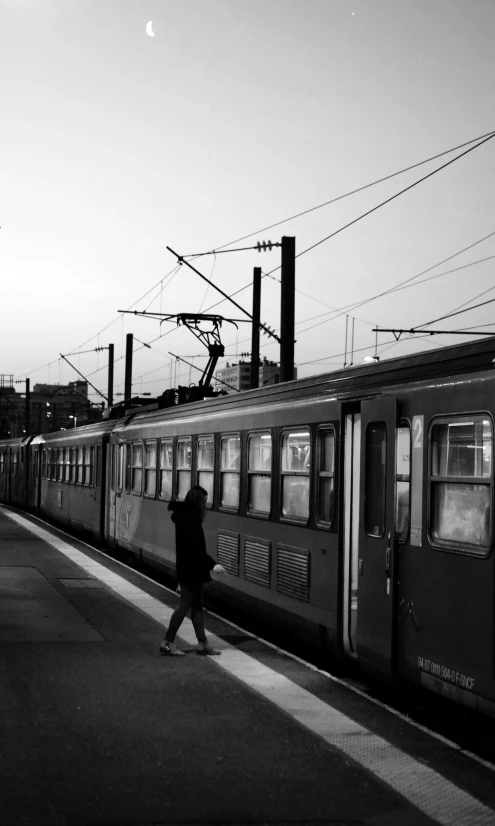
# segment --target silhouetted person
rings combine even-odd
[[[184,652],[177,648],[174,642],[177,633],[188,611],[191,610],[191,618],[198,642],[197,655],[216,655],[222,653],[208,645],[205,634],[203,608],[203,588],[205,583],[211,581],[210,570],[222,574],[226,573],[225,568],[208,555],[202,523],[204,519],[208,492],[197,485],[191,488],[185,498],[184,502],[174,501],[169,506],[176,529],[176,574],[180,588],[180,601],[171,618],[170,623],[160,647],[160,653],[171,656],[183,656]]]

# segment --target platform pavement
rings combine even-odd
[[[157,654],[163,628],[144,611],[11,518],[0,507],[0,693],[1,723],[0,770],[0,823],[4,826],[61,826],[155,826],[179,824],[314,824],[386,826],[423,826],[436,822],[363,768],[299,724],[219,665],[220,658],[197,657],[192,646],[183,641],[187,657],[166,659]],[[72,539],[65,539],[69,546],[87,555],[89,549]],[[100,559],[97,564],[111,571],[112,563]],[[172,609],[177,598],[161,595]]]

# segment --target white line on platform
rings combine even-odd
[[[429,767],[416,760],[283,676],[217,637],[210,635],[210,642],[222,650],[222,657],[213,659],[217,665],[272,703],[308,730],[322,738],[327,744],[343,753],[374,775],[428,816],[444,826],[494,826],[495,812]],[[168,624],[172,610],[96,561],[89,558],[70,544],[17,514],[2,508],[1,512],[56,549],[88,573],[102,581],[110,588],[163,626]],[[192,623],[185,619],[180,630],[180,637],[193,645],[196,641]]]

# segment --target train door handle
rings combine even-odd
[[[386,549],[385,558],[385,572],[387,577],[390,577],[390,570],[391,548],[391,531],[388,534],[388,541]]]

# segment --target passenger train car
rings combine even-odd
[[[3,502],[20,505],[86,532],[172,573],[174,569],[174,527],[166,508],[172,499],[183,499],[191,484],[201,484],[208,492],[208,511],[204,526],[209,552],[227,569],[229,576],[213,584],[217,597],[235,603],[340,656],[356,659],[365,670],[384,680],[409,680],[482,712],[495,715],[495,578],[493,544],[493,425],[495,414],[495,341],[488,339],[236,394],[162,409],[151,406],[134,410],[121,419],[22,440],[0,441],[0,495]]]

